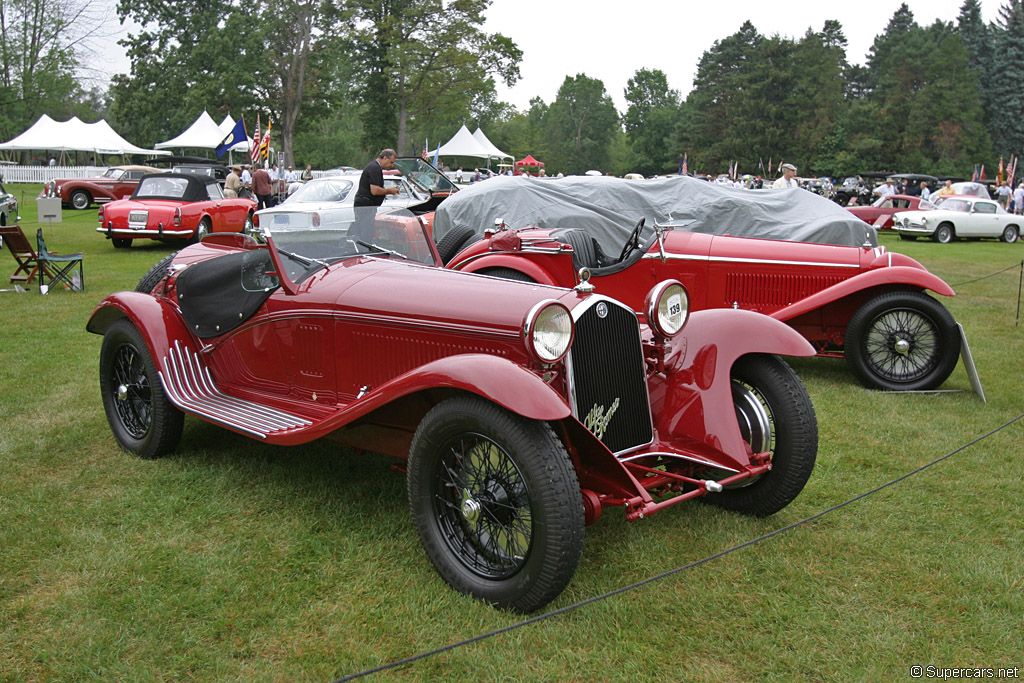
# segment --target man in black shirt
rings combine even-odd
[[[376,213],[376,208],[381,206],[386,196],[400,193],[397,186],[389,188],[384,187],[383,171],[391,169],[394,165],[396,153],[393,149],[385,148],[362,171],[354,200],[355,214],[356,219],[352,229],[354,235],[363,239],[367,239],[373,235],[373,219]]]

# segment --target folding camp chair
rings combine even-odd
[[[79,291],[84,288],[84,268],[83,253],[79,252],[74,254],[58,254],[48,251],[43,236],[43,232],[41,228],[37,230],[37,256],[40,269],[39,274],[40,292],[45,294],[54,282],[60,282],[73,291]],[[75,269],[77,265],[78,271],[78,281],[75,283]],[[48,276],[49,282],[45,282]]]
[[[40,265],[37,253],[19,226],[0,226],[0,237],[17,263],[17,268],[10,278],[10,283],[30,283],[40,269]]]

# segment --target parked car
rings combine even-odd
[[[998,238],[1007,243],[1016,242],[1021,234],[1022,216],[1009,213],[995,200],[966,195],[955,195],[937,199],[934,203],[935,209],[908,211],[901,214],[894,227],[903,239],[915,239],[919,237],[927,237],[939,243],[949,243],[955,239]]]
[[[46,183],[39,197],[60,197],[63,205],[74,209],[83,210],[88,208],[94,203],[101,204],[131,196],[140,180],[145,174],[160,173],[161,169],[150,166],[124,165],[108,168],[100,178],[89,178],[54,179]]]
[[[919,209],[922,202],[922,197],[898,194],[879,197],[869,206],[848,206],[846,210],[877,229],[892,229],[895,215],[901,212]],[[926,203],[925,209],[932,205]]]
[[[5,189],[2,183],[0,183],[0,226],[14,225],[18,223],[18,202],[16,196]]]
[[[192,416],[265,443],[298,446],[320,438],[396,457],[407,477],[411,516],[429,560],[451,587],[501,607],[530,612],[558,596],[574,574],[582,551],[584,525],[596,522],[604,509],[619,507],[632,522],[693,498],[750,515],[771,515],[799,494],[812,471],[817,449],[817,424],[807,391],[789,366],[773,354],[812,355],[811,345],[783,323],[746,311],[710,310],[689,314],[687,291],[669,279],[651,286],[643,313],[581,285],[574,289],[532,285],[444,269],[421,220],[409,213],[370,214],[367,232],[355,222],[286,229],[266,220],[256,237],[218,232],[158,262],[133,291],[113,293],[98,304],[86,328],[103,336],[99,373],[103,407],[119,446],[147,459],[173,452],[181,437],[184,415]]]
[[[868,387],[891,390],[917,390],[938,387],[952,373],[960,351],[960,332],[949,310],[925,292],[953,296],[952,288],[913,259],[878,246],[876,231],[836,204],[808,192],[737,190],[684,177],[636,183],[610,178],[589,179],[574,177],[539,184],[503,178],[466,189],[437,208],[434,237],[458,244],[457,253],[447,262],[450,268],[565,286],[577,284],[580,268],[587,268],[598,291],[642,311],[644,294],[656,282],[668,278],[679,279],[691,293],[692,309],[734,308],[759,312],[789,324],[813,344],[821,357],[845,357],[854,375]]]
[[[297,228],[315,226],[324,223],[351,221],[354,215],[354,200],[361,172],[354,172],[314,179],[300,186],[281,203],[273,207],[262,209],[255,214],[254,225],[260,226],[271,220],[275,226]],[[430,195],[401,175],[384,175],[385,188],[399,187],[399,194],[386,196],[380,210],[385,211],[423,203],[430,199]]]
[[[219,183],[212,177],[189,174],[162,173],[144,176],[130,198],[109,203],[99,208],[97,230],[111,240],[115,248],[129,247],[134,239],[190,240],[196,243],[209,233],[240,232],[251,229],[256,202],[250,199],[225,197]]]

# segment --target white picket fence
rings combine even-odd
[[[85,166],[27,166],[2,164],[0,168],[0,177],[4,183],[36,183],[43,184],[53,179],[60,178],[77,178],[100,177],[109,167]]]

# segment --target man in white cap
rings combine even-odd
[[[874,194],[878,195],[883,197],[893,195],[898,193],[894,185],[894,179],[890,177],[886,179],[886,183],[878,187],[873,190]]]
[[[789,163],[784,163],[781,167],[783,172],[783,176],[777,179],[772,185],[773,189],[797,188],[800,185],[796,179],[797,166]]]

